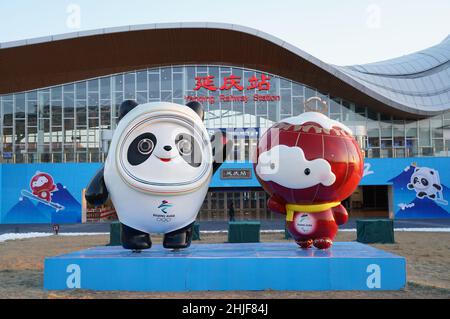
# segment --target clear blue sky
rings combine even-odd
[[[232,23],[252,27],[274,35],[292,44],[326,62],[342,65],[372,62],[407,54],[436,44],[450,34],[450,0],[318,0],[219,0],[129,0],[125,1],[109,0],[20,0],[14,1],[0,0],[0,42],[4,42],[50,35],[78,31],[107,27],[135,24],[166,22],[186,22],[199,21]],[[80,9],[79,20],[69,13],[71,4],[75,4]]]

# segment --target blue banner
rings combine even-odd
[[[450,199],[450,158],[446,157],[439,158],[435,157],[427,158],[384,158],[386,159],[373,158],[365,159],[364,172],[364,176],[360,183],[361,186],[370,185],[392,185],[394,215],[396,219],[419,218],[450,218],[450,209],[448,202]],[[252,163],[246,162],[242,163],[224,163],[218,172],[214,175],[211,183],[211,187],[261,187],[255,176]],[[247,168],[252,169],[251,178],[241,179],[225,179],[220,171],[227,170],[237,169],[240,168]]]
[[[81,223],[81,215],[82,191],[102,164],[98,163],[91,164],[85,163],[65,163],[63,164],[7,164],[1,165],[1,214],[0,222],[9,224],[24,223]]]
[[[94,174],[101,167],[102,163],[71,163],[49,164],[0,164],[1,191],[0,196],[0,223],[76,223],[81,222],[81,215],[82,191],[87,185]],[[395,218],[450,218],[450,202],[450,158],[429,158],[407,158],[365,159],[364,176],[359,185],[391,185],[393,193],[393,205]],[[255,176],[252,163],[248,162],[237,162],[233,163],[225,162],[214,175],[210,184],[211,188],[249,188],[261,187]]]
[[[360,184],[363,185],[392,185],[394,201],[393,203],[395,219],[420,218],[450,218],[450,208],[448,204],[450,197],[450,190],[448,187],[450,184],[450,158],[446,157],[441,158],[435,157],[427,158],[406,158],[384,159],[365,159],[365,165],[364,176]]]

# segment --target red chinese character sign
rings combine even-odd
[[[256,89],[259,91],[263,91],[263,90],[267,91],[270,90],[270,81],[269,83],[270,78],[269,77],[265,75],[261,75],[261,77],[259,80],[256,76],[252,76],[249,80],[250,86],[247,87],[247,90]]]
[[[214,84],[214,76],[206,76],[204,77],[195,77],[196,82],[196,86],[194,88],[196,91],[202,88],[204,88],[210,91],[216,91],[217,89]]]
[[[219,88],[222,90],[229,90],[233,88],[238,89],[236,90],[242,91],[244,88],[240,85],[241,77],[233,75],[225,77],[224,78],[224,82],[222,86]]]
[[[270,76],[262,74],[260,77],[254,75],[248,79],[248,85],[246,86],[241,76],[231,75],[223,77],[220,87],[216,86],[215,77],[211,75],[195,77],[195,85],[193,90],[198,92],[202,89],[211,92],[236,90],[242,92],[255,90],[259,92],[264,91],[269,91],[271,87]],[[247,103],[250,101],[258,102],[259,101],[280,101],[280,96],[278,95],[253,93],[252,97],[246,94],[242,95],[225,94],[221,94],[217,97],[213,95],[205,96],[197,96],[189,95],[185,96],[185,100],[188,102],[194,101],[213,104],[217,101],[216,98],[222,103],[231,102],[242,102]]]
[[[299,246],[306,249],[313,245],[319,249],[325,249],[331,246],[339,225],[345,224],[349,216],[340,202],[351,195],[356,188],[363,174],[363,156],[356,141],[353,137],[352,132],[348,127],[317,112],[307,112],[298,116],[285,119],[271,127],[258,142],[256,158],[254,165],[256,175],[262,186],[270,195],[268,206],[270,210],[281,213],[286,214],[286,221],[288,230]]]

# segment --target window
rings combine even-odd
[[[148,75],[149,87],[149,98],[159,99],[160,97],[160,77],[159,73],[151,73]]]
[[[171,68],[162,68],[161,71],[161,90],[166,90],[171,91],[172,89],[172,72]]]
[[[147,77],[147,71],[140,71],[142,72],[137,72],[137,91],[142,91],[146,92],[147,90],[147,82],[148,84]]]
[[[82,99],[86,99],[86,82],[79,82],[75,84],[76,94],[76,98],[81,100]]]
[[[136,89],[136,80],[135,73],[129,73],[125,74],[124,98],[126,99],[130,99],[134,100],[135,99]]]
[[[103,99],[110,99],[111,97],[111,78],[109,77],[105,77],[100,79],[100,98]]]

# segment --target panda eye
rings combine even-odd
[[[418,180],[419,181],[417,177],[415,177],[413,181],[415,185],[417,182],[418,184]]]
[[[151,133],[143,133],[135,138],[128,147],[127,154],[127,159],[130,164],[134,166],[139,165],[146,161],[151,155],[154,149],[157,144],[157,140],[155,135]]]
[[[421,182],[424,186],[427,186],[429,184],[428,179],[427,181],[424,177],[423,179],[422,177]]]
[[[183,156],[190,155],[192,152],[192,143],[188,140],[186,139],[182,139],[177,143],[177,147],[181,155],[185,155]]]
[[[147,138],[143,138],[145,139],[140,140],[137,146],[138,147],[138,151],[143,155],[145,155],[149,154],[153,151],[154,147],[154,145],[153,141]]]
[[[184,161],[193,167],[200,167],[202,160],[202,154],[201,149],[195,138],[189,134],[183,133],[178,135],[175,139],[175,143],[179,153]]]
[[[311,172],[309,168],[307,168],[304,170],[304,174],[306,175],[309,175]]]

